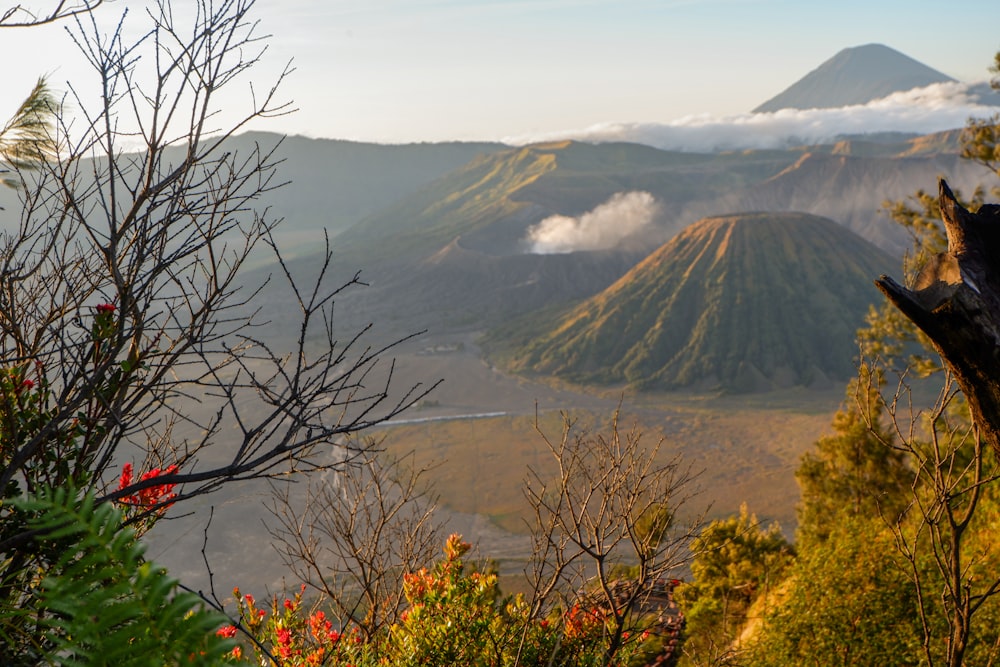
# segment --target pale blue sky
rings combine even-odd
[[[783,89],[843,48],[874,42],[885,44],[962,81],[984,80],[1000,41],[1000,3],[996,0],[824,0],[257,0],[261,27],[274,36],[262,80],[291,57],[297,69],[284,90],[301,111],[259,127],[289,133],[385,142],[491,139],[544,135],[606,123],[666,123],[697,114],[725,117],[746,112]],[[31,52],[30,67],[5,72],[5,107],[10,107],[38,72],[53,72],[53,82],[75,77],[76,59],[59,29],[43,31],[0,31],[4,53]],[[125,7],[138,8],[141,3],[118,1],[101,8],[105,21]],[[29,51],[42,40],[47,45],[44,53]],[[177,9],[191,4],[189,0],[175,0]]]

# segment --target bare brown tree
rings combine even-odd
[[[659,456],[662,440],[647,448],[642,442],[642,433],[635,427],[623,433],[619,426],[620,411],[615,412],[609,434],[589,434],[576,428],[573,421],[565,417],[560,439],[552,439],[538,431],[549,449],[551,469],[533,469],[526,481],[526,495],[534,514],[532,559],[526,572],[533,617],[543,616],[554,606],[566,608],[579,602],[606,615],[611,630],[604,658],[605,664],[611,664],[628,631],[644,630],[642,612],[645,601],[658,582],[687,563],[691,556],[689,547],[701,524],[700,515],[681,522],[679,517],[693,493],[694,476],[677,455],[663,462]]]
[[[101,88],[98,101],[71,81],[65,104],[50,109],[51,124],[33,125],[45,135],[34,139],[59,149],[26,163],[10,159],[6,166],[18,199],[18,209],[0,213],[0,267],[0,490],[5,498],[68,485],[129,506],[129,522],[136,526],[161,513],[166,502],[178,503],[233,481],[342,466],[355,455],[330,457],[330,449],[343,450],[347,436],[391,418],[424,396],[430,388],[418,386],[391,395],[392,363],[381,363],[389,347],[364,344],[364,330],[342,341],[335,334],[334,300],[342,290],[360,284],[359,276],[333,277],[329,250],[304,283],[280,255],[272,233],[279,221],[258,206],[263,195],[278,186],[279,147],[234,142],[234,135],[253,121],[290,113],[292,106],[278,99],[279,84],[290,69],[262,89],[249,78],[267,46],[252,15],[254,0],[197,0],[190,23],[182,24],[166,0],[141,13],[142,30],[127,29],[125,16],[112,34],[106,36],[89,13],[78,14],[72,35]],[[33,544],[22,515],[5,503],[0,504],[0,604],[16,604],[35,585],[32,573],[44,568],[46,549]],[[263,340],[260,310],[282,283],[286,292],[277,298],[294,305],[294,320],[281,322],[282,340]],[[246,262],[260,251],[272,252],[277,262],[274,280],[247,278]],[[144,503],[154,489],[176,489],[170,497]],[[245,113],[233,115],[238,90],[249,105]],[[88,6],[59,4],[56,12],[84,11]],[[123,475],[123,463],[135,463],[136,475]]]
[[[877,378],[886,370],[873,361],[861,375],[869,379],[869,386],[857,392],[863,417],[885,413],[889,426],[870,421],[871,433],[881,433],[882,444],[904,455],[913,474],[909,506],[901,513],[884,514],[917,595],[919,617],[923,628],[922,654],[927,665],[943,664],[954,667],[964,664],[977,610],[1000,591],[1000,552],[980,536],[982,518],[976,521],[988,487],[1000,478],[1000,461],[986,445],[972,421],[952,375],[947,372],[936,400],[926,409],[916,409],[912,389],[905,375],[900,376],[894,389],[886,392]],[[944,619],[943,636],[937,618]]]
[[[937,199],[919,192],[920,212],[896,204],[892,214],[913,230],[917,246],[906,287],[883,275],[875,284],[922,335],[914,337],[941,358],[915,366],[918,372],[932,372],[943,378],[937,399],[926,409],[916,408],[921,402],[913,398],[908,371],[899,372],[895,389],[885,387],[886,378],[892,374],[891,366],[881,359],[869,360],[860,375],[867,385],[859,388],[858,399],[873,435],[882,427],[873,415],[886,414],[891,426],[889,436],[879,438],[903,455],[913,473],[909,507],[901,517],[887,520],[895,535],[898,551],[907,564],[917,594],[924,633],[923,652],[927,664],[964,665],[977,611],[1000,590],[1000,578],[995,574],[1000,556],[980,534],[983,499],[988,487],[1000,478],[1000,407],[995,349],[1000,316],[997,266],[993,251],[999,246],[997,205],[983,204],[981,190],[974,195],[979,210],[972,214],[944,182],[940,181]],[[984,156],[995,132],[983,134],[985,125],[972,121],[966,131],[966,157]],[[935,614],[943,620],[943,633],[933,622]],[[935,218],[943,220],[943,234]]]
[[[293,484],[278,486],[270,510],[276,521],[269,531],[282,558],[292,575],[321,595],[324,603],[331,606],[345,627],[348,623],[358,626],[368,642],[376,639],[380,631],[397,621],[403,605],[403,575],[431,565],[437,555],[441,536],[440,521],[435,517],[436,499],[425,494],[422,484],[426,469],[412,467],[412,457],[389,461],[373,442],[365,447],[365,456],[310,480],[305,494],[297,494]]]
[[[44,3],[39,7],[25,5],[20,3],[0,10],[0,27],[31,27],[55,22],[64,19],[89,13],[104,3],[106,0],[79,0],[72,2],[65,0],[55,0],[51,2]]]

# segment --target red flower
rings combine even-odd
[[[279,646],[279,653],[282,658],[289,658],[291,655],[291,633],[289,629],[282,627],[278,627],[276,633]]]
[[[227,638],[232,638],[236,636],[237,632],[237,628],[232,625],[223,626],[223,627],[216,631],[216,635],[220,637]]]
[[[284,601],[284,607],[290,611],[294,611],[295,607],[295,603],[294,603],[289,599],[286,598]]]
[[[122,498],[121,502],[146,508],[158,506],[163,510],[170,506],[170,501],[177,496],[172,491],[176,484],[155,485],[141,489],[135,494]],[[139,481],[144,481],[155,478],[161,475],[168,475],[176,473],[178,469],[177,465],[173,464],[164,469],[156,468],[142,475]],[[118,490],[124,489],[133,483],[133,468],[131,463],[126,463],[123,467]]]
[[[123,467],[118,490],[124,489],[132,483],[133,468],[131,463],[126,463]]]
[[[102,303],[95,306],[95,310],[100,314],[113,313],[116,309],[115,305],[108,303]]]
[[[322,639],[324,634],[330,641],[335,642],[339,640],[340,635],[332,629],[332,622],[326,619],[325,614],[322,610],[317,610],[309,619],[310,629],[314,637],[318,640]]]
[[[20,384],[21,390],[34,388],[35,384],[32,380],[28,379],[24,379]]]

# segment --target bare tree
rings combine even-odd
[[[906,512],[885,517],[913,582],[923,629],[923,650],[926,663],[958,666],[966,661],[976,613],[1000,590],[1000,578],[995,573],[1000,557],[980,532],[986,491],[1000,476],[1000,416],[994,347],[998,329],[997,273],[991,250],[996,247],[997,206],[983,203],[981,189],[973,195],[974,214],[965,208],[944,181],[940,181],[937,198],[919,191],[917,211],[900,202],[892,207],[892,216],[910,229],[915,241],[914,255],[904,266],[907,287],[884,275],[875,282],[897,310],[885,313],[882,321],[903,320],[882,330],[896,332],[895,350],[877,347],[861,370],[858,401],[871,433],[902,455],[913,474]],[[965,133],[965,155],[991,166],[985,151],[995,137],[995,128],[972,120]],[[942,379],[937,397],[926,409],[911,389],[912,374]],[[902,340],[917,341],[933,356],[911,359],[907,369],[894,371],[892,358],[902,351]],[[897,380],[894,389],[885,385],[894,372]],[[878,416],[884,414],[890,426],[888,434]]]
[[[25,5],[20,3],[0,10],[0,27],[29,27],[41,25],[89,13],[104,3],[105,0],[79,0],[72,2],[65,0],[54,0],[43,4],[41,8]]]
[[[589,434],[576,429],[572,420],[565,416],[561,437],[554,441],[538,430],[547,446],[554,475],[543,469],[532,469],[526,482],[526,495],[535,515],[532,528],[533,554],[526,574],[530,591],[531,617],[538,618],[557,605],[565,608],[578,602],[603,612],[610,628],[604,660],[609,665],[625,640],[625,632],[641,627],[644,603],[660,581],[690,560],[689,544],[698,532],[701,516],[682,522],[678,516],[693,493],[693,476],[676,455],[663,463],[658,456],[662,441],[648,448],[641,443],[642,433],[635,427],[624,433],[619,428],[620,411],[615,412],[609,434]]]
[[[335,336],[334,300],[341,290],[361,283],[358,275],[337,281],[332,275],[329,249],[304,284],[282,259],[272,233],[278,221],[259,208],[262,195],[280,186],[278,146],[237,147],[232,138],[252,121],[290,113],[291,105],[278,99],[278,88],[289,67],[271,85],[256,88],[248,76],[267,46],[251,13],[255,0],[197,0],[190,23],[179,20],[167,0],[159,0],[141,17],[146,23],[133,39],[125,16],[110,35],[103,34],[90,14],[76,15],[72,36],[101,86],[98,102],[70,82],[65,105],[55,106],[39,141],[58,150],[27,163],[8,159],[9,180],[15,182],[19,209],[0,234],[0,443],[0,490],[7,499],[48,486],[73,486],[128,505],[132,524],[160,515],[164,507],[210,491],[230,481],[342,466],[346,458],[329,455],[346,437],[398,414],[431,390],[418,385],[391,397],[392,364],[380,363],[389,346],[365,345],[363,331],[342,341]],[[0,604],[16,604],[34,586],[34,571],[45,566],[46,549],[33,544],[23,516],[6,503],[0,509]],[[282,282],[298,314],[281,325],[294,334],[276,343],[260,338],[262,298]],[[273,283],[247,283],[245,265],[252,252],[272,250],[280,268]],[[232,117],[233,97],[220,97],[237,89],[246,92],[248,111]],[[124,461],[140,469],[134,477],[123,473]],[[60,3],[54,16],[77,10]],[[177,488],[161,498],[151,491]]]
[[[386,459],[374,444],[369,444],[364,457],[310,481],[303,498],[296,494],[292,484],[277,488],[270,510],[277,522],[269,531],[285,564],[296,578],[322,595],[324,603],[331,605],[345,627],[349,623],[358,627],[369,642],[375,640],[381,630],[396,622],[403,605],[403,575],[430,565],[436,557],[440,542],[441,529],[439,520],[435,518],[436,501],[421,488],[426,469],[412,467],[412,456],[398,461]]]
[[[880,381],[886,369],[876,361],[869,361],[862,374],[870,384],[858,390],[859,405],[872,433],[881,433],[882,444],[904,455],[913,474],[909,504],[904,512],[884,515],[914,587],[923,634],[922,648],[926,665],[944,664],[953,667],[964,664],[977,611],[1000,591],[1000,575],[996,574],[1000,553],[990,547],[991,540],[978,535],[977,515],[989,485],[1000,479],[1000,462],[980,436],[980,432],[969,417],[969,411],[951,373],[943,372],[943,383],[935,401],[926,409],[918,409],[907,375],[899,374],[894,390],[887,392]],[[885,413],[889,428],[871,418]],[[943,633],[936,621],[940,617],[944,622]]]

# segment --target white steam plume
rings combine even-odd
[[[696,152],[728,150],[783,148],[796,145],[827,143],[842,135],[884,132],[904,132],[922,134],[961,128],[970,117],[985,117],[1000,112],[1000,107],[979,103],[970,83],[948,82],[898,93],[865,104],[829,109],[785,109],[775,112],[745,114],[718,118],[707,115],[690,116],[667,123],[610,123],[597,125],[581,130],[507,138],[504,142],[518,145],[550,140],[573,139],[594,142],[624,141],[644,144],[663,149]]]
[[[568,253],[572,251],[610,249],[626,237],[640,230],[650,223],[658,211],[658,204],[650,193],[643,191],[617,192],[605,202],[578,217],[555,215],[548,217],[527,230],[527,240],[532,254]]]

